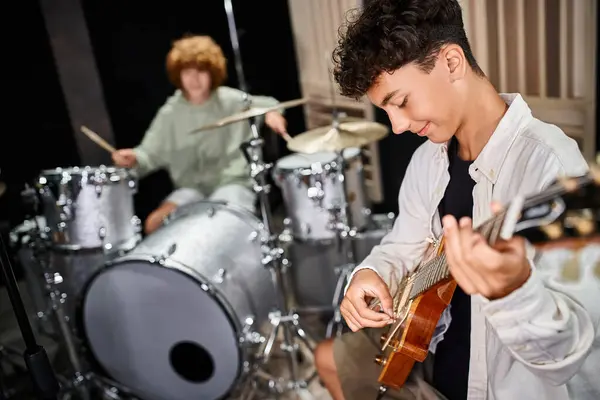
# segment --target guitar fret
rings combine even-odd
[[[489,240],[490,235],[494,228],[494,224],[493,221],[486,221],[479,229],[475,229],[478,231],[483,235],[486,240]]]
[[[447,266],[445,253],[442,254],[429,262],[421,266],[413,276],[413,284],[408,298],[413,298],[428,290],[436,284],[450,276]]]
[[[506,213],[502,211],[502,213],[498,215],[498,216],[494,221],[494,225],[492,233],[490,236],[489,243],[492,245],[496,243],[499,237],[503,224]],[[500,217],[502,218],[497,218]]]
[[[451,276],[447,264],[446,256],[443,251],[439,256],[420,266],[414,276],[414,281],[409,296],[411,299],[426,291],[441,281]],[[497,241],[502,225],[505,213],[500,213],[493,218],[483,223],[475,230],[482,234],[488,243],[492,244]]]

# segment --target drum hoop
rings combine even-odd
[[[129,251],[136,247],[140,243],[142,238],[141,234],[137,233],[135,235],[128,239],[123,240],[117,243],[111,243],[111,248],[106,250],[105,245],[90,247],[84,247],[78,244],[57,244],[50,240],[52,249],[58,252],[67,253],[86,253],[103,252],[109,254],[113,252],[122,252]]]
[[[289,168],[285,167],[281,167],[277,162],[273,171],[273,176],[280,175],[298,175],[307,176],[314,175],[310,168],[310,166]],[[359,148],[349,148],[344,150],[344,159],[346,164],[360,157],[363,151]],[[336,161],[336,157],[334,153],[332,153],[334,157],[330,160],[325,162],[321,161],[314,161],[321,164],[323,166],[329,165]],[[350,150],[357,150],[355,154],[350,155],[352,156],[346,156],[345,153]],[[282,157],[279,161],[283,159],[292,155],[296,155],[301,153],[294,153],[287,156]]]
[[[216,287],[205,277],[188,267],[184,264],[172,258],[167,258],[159,262],[155,256],[144,254],[127,254],[107,262],[90,276],[83,286],[81,291],[75,300],[75,326],[78,337],[83,339],[81,344],[87,352],[91,354],[96,367],[101,369],[108,376],[112,376],[101,363],[91,344],[84,321],[85,315],[84,311],[85,301],[92,284],[102,273],[111,269],[122,263],[136,261],[140,261],[147,262],[150,266],[155,267],[167,268],[181,274],[185,275],[196,283],[200,289],[206,292],[210,296],[216,299],[216,303],[223,310],[228,321],[233,328],[236,335],[239,338],[243,330],[240,321],[236,321],[231,317],[236,315],[231,305],[217,287]],[[249,352],[244,347],[242,343],[238,340],[237,347],[240,362],[237,369],[237,373],[234,379],[234,383],[231,388],[227,391],[226,395],[235,389],[235,385],[240,381],[244,374],[244,364],[250,360]]]
[[[42,177],[48,180],[48,177],[59,176],[65,174],[71,177],[74,176],[80,176],[82,177],[81,181],[90,184],[100,184],[94,180],[97,174],[103,174],[109,177],[101,184],[118,184],[125,181],[136,180],[135,176],[129,169],[118,167],[103,167],[105,166],[95,167],[86,166],[84,167],[76,167],[58,168],[42,170],[38,178],[38,184],[43,185],[47,184],[39,182]]]
[[[244,208],[226,201],[205,199],[190,203],[179,207],[169,214],[163,221],[161,227],[178,220],[190,214],[194,206],[199,204],[216,205],[223,209],[231,210],[234,215],[238,217],[251,228],[259,230],[262,238],[268,238],[268,233],[261,220],[251,212]],[[257,226],[252,225],[251,222],[255,222]],[[246,216],[249,219],[245,219]]]

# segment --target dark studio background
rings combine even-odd
[[[223,0],[175,0],[167,2],[100,0],[82,0],[83,7],[117,147],[131,147],[138,144],[157,110],[174,90],[166,78],[164,61],[171,42],[186,33],[210,35],[220,44],[229,60],[229,86],[238,87],[238,82]],[[11,4],[11,12],[2,12],[0,42],[4,55],[2,85],[5,101],[0,149],[0,180],[8,184],[8,192],[0,198],[0,227],[6,243],[8,231],[23,221],[26,212],[19,195],[26,182],[31,183],[43,169],[81,164],[40,7],[38,0],[22,0]],[[273,96],[284,102],[301,96],[287,0],[267,0],[255,1],[233,0],[234,9],[246,80],[252,93]],[[379,144],[385,201],[374,207],[374,212],[397,212],[397,195],[406,167],[414,150],[424,140],[413,134],[387,136]],[[142,180],[135,200],[136,212],[142,220],[172,189],[166,172],[159,172]],[[297,107],[286,111],[290,133],[294,135],[305,131],[303,108]],[[283,141],[266,131],[269,152],[267,158],[272,161],[288,153]],[[376,110],[376,121],[390,125],[384,111]],[[277,205],[280,201],[275,192],[273,200]]]

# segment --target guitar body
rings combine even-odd
[[[382,335],[381,344],[388,343],[383,351],[375,360],[382,368],[378,380],[381,385],[392,388],[399,389],[404,385],[413,367],[415,362],[423,362],[427,356],[429,347],[438,322],[444,311],[450,303],[456,287],[456,283],[451,277],[441,281],[413,299],[411,303],[407,305],[405,310],[400,312],[400,322],[391,326],[387,333]],[[443,240],[434,252],[436,256],[442,255],[443,250]],[[389,334],[393,337],[388,341]]]
[[[411,304],[404,322],[400,327],[401,333],[397,336],[401,339],[392,339],[383,354],[380,363],[382,368],[378,381],[385,386],[398,389],[403,386],[416,361],[423,362],[428,354],[429,345],[432,339],[438,322],[451,300],[457,283],[451,279],[439,283],[426,292],[418,296]],[[387,338],[384,333],[383,342]]]

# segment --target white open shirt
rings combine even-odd
[[[471,297],[471,339],[468,399],[511,400],[527,400],[600,399],[600,370],[597,379],[586,379],[581,364],[598,363],[599,354],[595,351],[586,362],[596,336],[600,314],[600,290],[598,285],[586,286],[586,282],[564,282],[552,272],[557,269],[533,263],[534,254],[530,254],[533,270],[529,280],[519,289],[502,299],[490,301],[478,295]],[[473,222],[476,226],[491,217],[490,204],[494,201],[506,204],[517,195],[530,195],[545,189],[559,176],[578,176],[585,173],[588,167],[575,141],[566,136],[559,128],[534,118],[524,99],[519,94],[503,94],[509,107],[484,149],[470,167],[469,174],[476,183],[473,190]],[[390,275],[402,276],[402,270],[414,268],[432,239],[440,238],[442,230],[438,207],[449,182],[447,144],[438,144],[428,141],[416,150],[408,167],[399,195],[399,213],[392,230],[354,271],[365,268],[373,269],[390,285]],[[572,382],[577,382],[578,390],[573,392]]]

